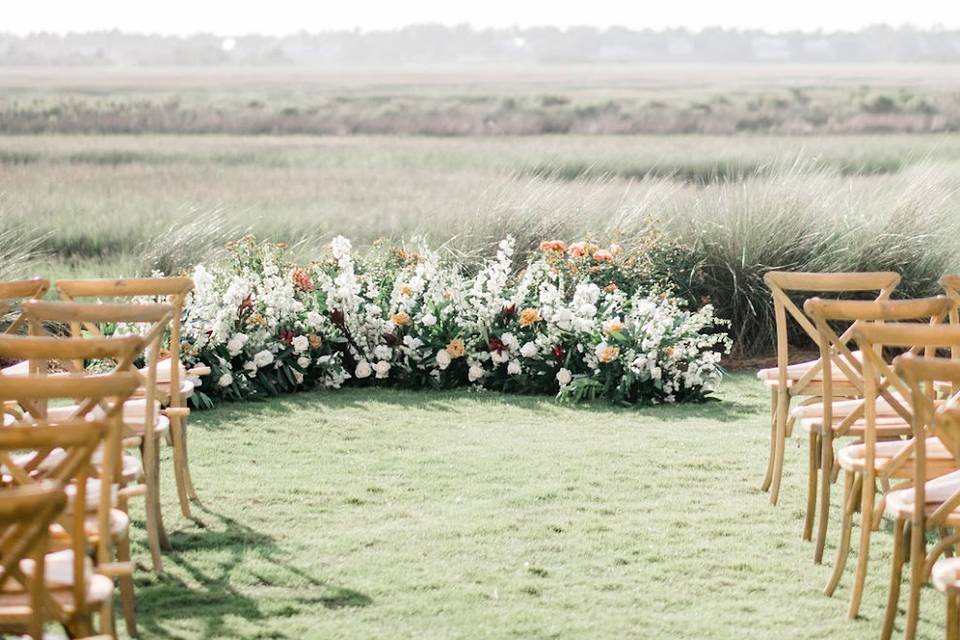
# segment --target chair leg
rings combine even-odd
[[[924,569],[926,556],[925,545],[925,527],[913,525],[910,542],[910,588],[904,634],[905,640],[914,640],[918,621],[921,591],[925,581],[925,573]]]
[[[960,598],[958,598],[958,594],[953,588],[947,591],[946,604],[946,640],[960,640],[960,611],[957,610],[960,608]]]
[[[818,462],[820,458],[819,446],[820,446],[818,433],[811,431],[809,436],[808,467],[807,505],[804,520],[802,539],[808,541],[812,540],[812,535],[816,511],[817,488],[818,478]]]
[[[859,554],[857,560],[857,567],[847,615],[850,620],[858,617],[868,566],[870,541],[872,529],[871,525],[873,513],[875,486],[872,474],[864,474],[862,485],[860,539]]]
[[[144,472],[146,488],[145,503],[146,526],[150,551],[154,569],[158,574],[163,571],[161,549],[170,547],[164,530],[160,505],[159,478],[159,457],[156,444],[154,441],[150,454],[148,446],[143,449]]]
[[[881,640],[889,640],[892,636],[894,623],[898,612],[899,602],[899,596],[901,585],[904,560],[904,546],[906,542],[904,534],[905,520],[897,518],[894,525],[893,540],[894,544],[887,604],[881,634]]]
[[[851,471],[845,472],[843,501],[841,505],[842,513],[840,540],[838,544],[836,561],[830,578],[823,591],[825,595],[832,596],[842,577],[846,564],[849,552],[852,529],[852,518],[855,507],[853,502],[856,492],[857,476]]]
[[[127,635],[131,637],[138,637],[138,633],[136,625],[135,608],[135,595],[134,584],[132,575],[122,575],[119,579],[119,585],[121,597],[121,603]],[[116,541],[116,551],[118,562],[129,562],[131,557],[129,537],[124,536]]]
[[[99,613],[99,626],[100,634],[112,638],[116,638],[116,623],[114,615],[113,602],[112,597],[107,597],[101,605]]]
[[[786,429],[787,415],[789,411],[789,397],[785,390],[778,390],[778,395],[776,417],[776,432],[773,477],[770,492],[770,503],[774,505],[778,504],[780,487],[782,479],[786,437]]]
[[[830,515],[830,504],[831,482],[834,462],[833,457],[832,430],[824,428],[824,432],[820,436],[820,474],[821,474],[819,517],[814,559],[816,564],[821,564],[824,550]]]
[[[175,417],[170,420],[170,433],[173,445],[173,465],[179,502],[182,515],[187,518],[192,518],[188,495],[189,485],[187,478],[188,473],[187,469],[185,436],[182,422],[179,417]]]
[[[761,491],[769,491],[773,476],[775,452],[776,448],[777,424],[777,393],[775,388],[771,388],[770,419],[770,436],[768,458],[765,474],[761,486]]]

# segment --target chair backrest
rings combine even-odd
[[[916,394],[916,389],[900,374],[904,370],[904,364],[922,353],[928,358],[932,358],[938,349],[951,349],[960,347],[960,325],[940,323],[932,324],[893,322],[883,323],[867,323],[858,321],[854,326],[854,336],[863,353],[864,401],[864,421],[865,465],[873,465],[876,440],[876,401],[881,396],[906,420],[913,426],[915,439],[922,440],[926,432],[919,426],[924,416],[935,412],[934,389],[932,384],[924,387],[922,397]],[[884,475],[888,476],[901,467],[921,449],[910,443],[887,463]],[[907,349],[906,353],[889,364],[879,355],[883,346]]]
[[[5,616],[11,629],[0,623],[0,631],[20,632],[25,629],[28,635],[36,640],[43,639],[43,629],[47,619],[47,603],[48,597],[45,579],[45,557],[49,547],[49,529],[66,505],[66,494],[62,485],[52,481],[42,481],[34,485],[25,487],[0,488],[0,592],[23,591],[29,594],[26,609],[17,615]],[[22,570],[25,563],[30,563],[33,570],[26,576]]]
[[[792,300],[789,293],[794,292],[825,293],[866,292],[877,292],[876,300],[887,300],[900,281],[900,275],[892,272],[842,273],[816,273],[772,271],[764,275],[764,280],[771,292],[774,304],[777,340],[778,383],[781,389],[787,389],[787,368],[789,364],[789,337],[788,317],[792,319],[817,345],[820,341],[817,328],[808,316]],[[791,393],[798,396],[819,373],[822,364],[813,367],[803,379],[794,383],[790,388]]]
[[[0,282],[0,314],[6,314],[15,303],[28,299],[40,299],[46,294],[50,285],[48,280],[39,278],[25,280]],[[15,334],[26,324],[22,314],[17,313],[9,319],[2,331],[4,333]]]
[[[141,302],[146,300],[166,302],[174,308],[170,324],[168,347],[172,365],[170,369],[170,406],[179,407],[184,402],[179,392],[181,385],[181,321],[187,296],[193,290],[194,284],[192,279],[187,277],[156,277],[152,278],[59,280],[54,284],[59,296],[63,301],[75,301],[79,299],[118,300],[131,300]]]

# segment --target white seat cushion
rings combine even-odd
[[[797,380],[804,376],[808,371],[820,362],[819,358],[816,359],[791,365],[786,366],[788,380]],[[760,380],[776,382],[779,378],[779,367],[772,367],[758,371],[757,376]],[[840,368],[834,363],[832,367],[832,378],[838,380],[845,380],[846,376]],[[859,350],[852,353],[856,359],[862,362],[862,354]],[[818,372],[814,377],[815,380],[822,380],[822,372]]]

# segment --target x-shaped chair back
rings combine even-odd
[[[0,314],[7,314],[12,304],[22,300],[33,299],[40,299],[46,294],[50,285],[48,280],[39,278],[27,280],[0,282]],[[15,313],[3,329],[1,333],[15,334],[24,326],[26,321],[22,313]]]
[[[774,271],[765,274],[764,281],[770,289],[774,302],[777,338],[777,362],[779,377],[778,382],[781,388],[786,388],[788,383],[787,368],[789,364],[788,318],[792,319],[817,345],[821,340],[817,326],[794,302],[788,294],[794,292],[829,293],[858,292],[877,292],[877,300],[887,300],[901,279],[899,274],[890,272],[846,273],[814,273]],[[789,394],[795,396],[802,395],[812,382],[820,376],[823,366],[822,362],[811,368],[789,388]],[[849,330],[842,334],[843,341],[848,341],[850,337]]]

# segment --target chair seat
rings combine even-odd
[[[960,588],[960,557],[951,557],[949,558],[941,558],[934,564],[931,575],[934,586],[942,592],[947,590]]]
[[[832,418],[841,419],[849,415],[862,406],[864,402],[862,398],[856,399],[835,399],[831,404]],[[822,417],[824,410],[824,403],[819,401],[811,403],[799,405],[793,408],[790,413],[795,418],[802,419]],[[895,416],[899,415],[891,404],[885,398],[879,397],[874,405],[877,416]],[[893,398],[907,408],[911,406],[910,401],[906,400],[898,393],[892,393]]]
[[[926,507],[925,511],[928,515],[934,512],[938,506],[948,499],[960,489],[960,469],[928,481],[924,485]],[[886,512],[895,517],[902,518],[910,518],[914,514],[915,504],[915,491],[911,488],[892,490],[886,494]],[[955,526],[956,523],[960,523],[960,512],[955,512],[948,517],[947,526]]]
[[[863,471],[865,467],[866,445],[861,443],[847,445],[839,449],[837,456],[837,460],[842,469],[849,471]],[[954,457],[938,438],[928,438],[926,442],[926,458],[930,467],[945,468],[949,471],[956,468]],[[890,440],[876,443],[875,447],[874,470],[879,471],[883,470],[890,461],[910,444],[913,440]],[[912,478],[912,466],[908,465],[904,470]]]
[[[74,549],[64,549],[59,551],[52,552],[45,555],[44,572],[44,583],[50,588],[67,587],[73,586],[74,581]],[[31,559],[24,559],[20,561],[21,571],[29,577],[33,574],[35,562]],[[22,590],[20,585],[11,581],[7,581],[2,590],[8,594]],[[93,564],[89,557],[84,557],[84,574],[90,576],[93,572]]]
[[[126,513],[118,509],[111,509],[110,516],[110,535],[112,539],[121,539],[127,537],[130,522],[129,517]],[[68,532],[60,524],[56,523],[50,526],[51,547],[63,548],[70,545],[70,538]],[[99,539],[98,513],[88,513],[85,519],[85,529],[90,543],[95,544]]]
[[[878,416],[876,420],[876,432],[879,439],[901,436],[908,436],[912,434],[911,426],[898,416]],[[822,431],[823,422],[822,417],[801,419],[797,421],[801,429],[807,433]],[[865,426],[865,421],[861,419],[853,423],[844,435],[859,437],[864,434]],[[832,430],[835,435],[838,431],[842,419],[833,420]]]
[[[132,432],[138,435],[143,435],[145,428],[145,414],[147,406],[145,398],[129,399],[124,403],[123,416],[124,425]],[[47,416],[50,421],[65,420],[78,408],[75,404],[57,407],[51,407],[48,411]],[[160,414],[160,403],[155,400],[155,424],[154,431],[156,436],[164,434],[169,428],[169,420],[164,416]],[[96,418],[102,418],[106,414],[100,406],[94,408],[89,415]]]
[[[96,610],[106,601],[113,597],[114,587],[113,580],[105,576],[97,574],[91,574],[88,579],[86,591],[86,602],[88,610]],[[29,614],[30,596],[26,591],[0,593],[0,618],[23,616]],[[73,594],[72,587],[62,587],[49,590],[50,596],[56,601],[66,614],[71,615],[77,611],[76,601]]]
[[[788,385],[789,382],[798,380],[808,373],[810,369],[819,364],[820,360],[818,357],[817,359],[786,366]],[[779,370],[778,366],[759,370],[756,377],[763,381],[770,381],[777,383],[779,379]],[[848,376],[833,362],[831,376],[833,380],[846,380]],[[852,352],[855,359],[862,362],[862,353],[859,351]],[[822,380],[822,372],[818,372],[812,380]]]

